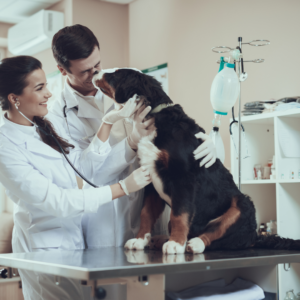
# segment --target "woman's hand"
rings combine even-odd
[[[138,110],[142,103],[138,104],[137,97],[136,93],[134,96],[127,101],[125,105],[113,110],[108,113],[102,118],[102,122],[106,123],[111,125],[120,120],[125,118],[129,118],[131,116]]]
[[[140,167],[140,168],[131,173],[128,177],[123,180],[119,181],[120,184],[122,188],[126,195],[130,195],[129,194],[137,191],[143,188],[151,182],[150,174],[148,170],[147,171],[145,167]]]

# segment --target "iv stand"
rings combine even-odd
[[[241,131],[241,121],[240,123],[241,117],[241,82],[245,80],[246,80],[247,76],[245,76],[242,80],[242,76],[247,73],[245,73],[243,69],[243,62],[247,62],[260,63],[264,62],[264,59],[257,59],[248,61],[244,61],[242,57],[240,57],[238,61],[236,61],[238,64],[238,68],[239,86],[240,90],[239,92],[239,96],[238,107],[239,105],[238,114],[238,118],[240,125],[237,127],[239,128],[238,133],[238,187],[240,191],[241,189]],[[240,49],[240,53],[242,54],[242,45],[244,44],[248,44],[248,45],[257,47],[261,46],[265,46],[270,44],[270,40],[253,40],[247,43],[242,43],[242,37],[238,37],[238,41],[239,45],[240,46],[236,47]],[[234,49],[226,46],[216,46],[211,49],[213,52],[218,53],[226,53],[236,49]],[[225,50],[217,51],[216,49],[227,49]]]
[[[241,125],[240,127],[241,121],[241,80],[239,80],[239,98],[238,107],[239,105],[238,116],[239,123],[238,130],[238,142],[239,140],[238,147],[238,154],[239,152],[238,159],[238,188],[241,192]],[[241,73],[241,58],[238,63],[239,77],[240,79]],[[238,40],[240,49],[242,49],[242,37],[239,37]]]

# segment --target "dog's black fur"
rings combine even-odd
[[[249,196],[242,194],[238,189],[231,174],[218,159],[210,168],[199,167],[199,161],[195,161],[193,151],[203,142],[195,137],[196,132],[206,132],[192,119],[186,115],[179,104],[162,109],[159,113],[154,114],[157,131],[157,136],[154,141],[156,147],[169,153],[167,167],[165,161],[157,160],[156,165],[157,172],[163,183],[165,193],[172,199],[172,210],[174,215],[179,216],[184,213],[189,213],[189,228],[188,239],[197,237],[204,232],[212,232],[219,226],[218,222],[207,224],[211,221],[223,215],[232,206],[232,200],[236,199],[236,205],[240,213],[239,217],[226,231],[222,237],[212,242],[207,249],[243,249],[251,247],[286,249],[295,249],[300,250],[300,242],[289,239],[282,239],[278,237],[258,237],[256,232],[257,226],[255,215],[255,207]],[[135,94],[145,97],[146,101],[154,108],[163,103],[173,103],[162,89],[160,83],[154,78],[130,69],[121,69],[113,73],[105,73],[105,81],[115,90],[114,100],[119,103],[124,103]],[[153,192],[153,186],[147,186],[146,195]]]

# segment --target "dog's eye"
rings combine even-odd
[[[104,93],[106,93],[105,89],[101,88],[99,89]]]

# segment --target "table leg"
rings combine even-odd
[[[92,281],[85,281],[81,284],[92,286],[92,296],[95,296],[95,292],[97,287],[113,284],[127,284],[127,300],[165,300],[165,274],[155,274],[155,275],[135,276],[131,277],[127,277],[106,279],[100,279]]]
[[[140,299],[147,300],[164,300],[165,298],[165,275],[163,274],[157,274],[153,275],[149,275],[148,278],[148,285],[143,285],[143,283],[139,281],[139,277],[131,277],[127,278],[127,300],[142,300]]]

